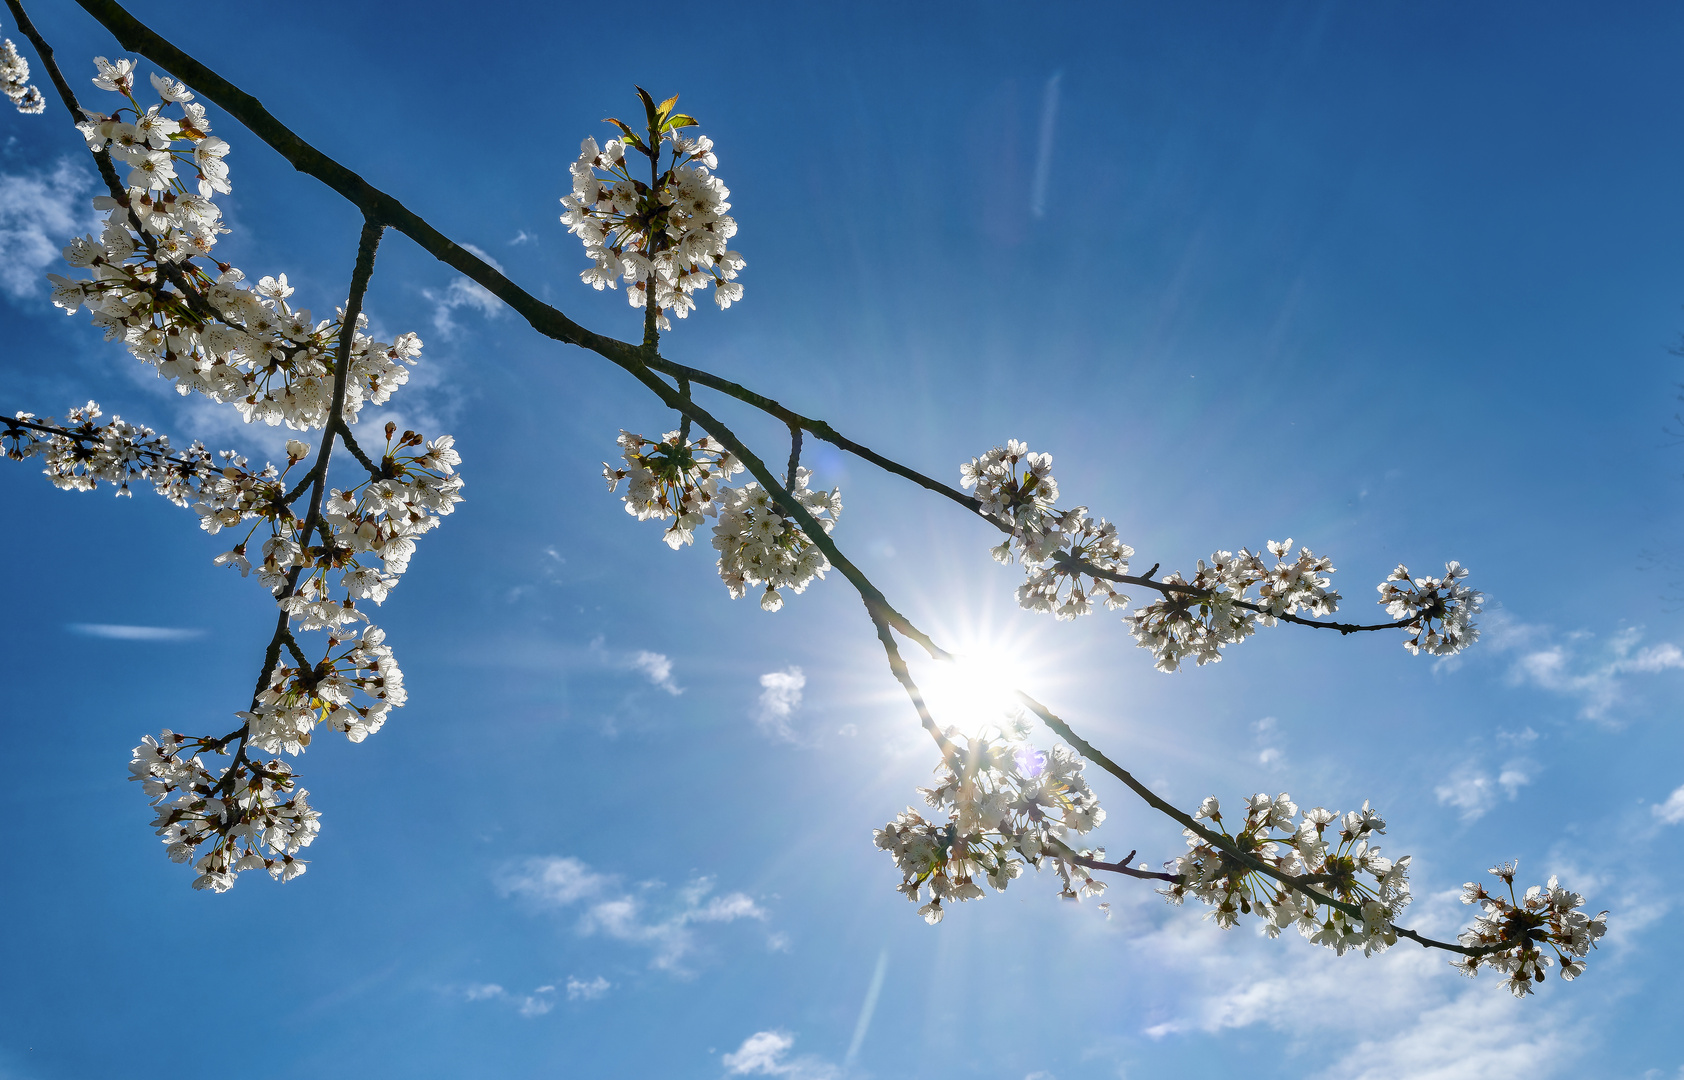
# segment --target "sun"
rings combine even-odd
[[[1035,673],[1021,644],[999,640],[981,640],[968,643],[965,648],[955,650],[951,661],[929,661],[919,665],[914,673],[935,722],[943,728],[954,726],[967,735],[974,735],[989,727],[1001,727],[1018,712],[1019,703],[1015,691],[1033,687]]]

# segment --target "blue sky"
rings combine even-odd
[[[1666,434],[1684,364],[1667,351],[1684,328],[1680,12],[1658,4],[1597,11],[1545,5],[1014,6],[748,5],[671,16],[651,32],[568,6],[347,5],[234,6],[207,20],[140,2],[132,7],[297,129],[592,329],[633,339],[639,323],[621,297],[580,286],[583,252],[555,220],[579,139],[633,108],[632,84],[679,95],[716,143],[747,263],[743,304],[678,325],[665,353],[742,381],[934,476],[1014,436],[1052,454],[1064,497],[1116,522],[1144,568],[1288,536],[1334,558],[1349,614],[1398,561],[1422,573],[1459,558],[1488,597],[1484,641],[1453,663],[1409,657],[1396,637],[1265,631],[1212,667],[1161,676],[1113,614],[1064,625],[1016,611],[987,525],[821,446],[805,459],[846,506],[834,537],[909,615],[943,641],[1008,655],[1040,698],[1179,805],[1283,789],[1305,805],[1381,807],[1392,853],[1414,853],[1415,924],[1448,936],[1466,916],[1455,891],[1493,862],[1518,857],[1529,881],[1561,873],[1614,927],[1584,978],[1514,1003],[1490,977],[1467,983],[1420,949],[1366,960],[1214,926],[1119,882],[1110,919],[1031,878],[926,926],[891,888],[899,876],[869,837],[925,784],[935,759],[845,583],[834,575],[771,616],[725,595],[705,544],[674,554],[601,488],[619,428],[658,434],[674,422],[622,373],[481,303],[400,236],[387,240],[368,303],[377,327],[427,340],[418,378],[393,401],[399,422],[456,435],[468,501],[432,535],[379,615],[410,681],[410,704],[365,744],[322,739],[298,765],[325,823],[303,879],[198,895],[148,832],[145,798],[126,778],[129,747],[159,728],[222,730],[249,694],[273,610],[255,585],[209,565],[223,546],[162,499],[61,494],[25,465],[0,469],[10,615],[0,628],[8,761],[0,871],[0,1078],[174,1077],[188,1058],[262,1077],[997,1077],[1015,1080],[1232,1071],[1282,1077],[1679,1076],[1678,905],[1684,697],[1684,447]],[[0,408],[58,414],[88,398],[173,436],[277,456],[280,437],[184,399],[45,298],[46,255],[86,222],[92,175],[62,115],[0,120]],[[222,253],[253,275],[284,272],[318,311],[343,294],[357,237],[354,213],[226,120],[234,188]],[[1155,862],[1180,852],[1178,830],[1096,778],[1109,817],[1099,842]],[[36,5],[35,18],[79,86],[114,42],[71,5]],[[786,445],[777,426],[711,401],[774,460]]]

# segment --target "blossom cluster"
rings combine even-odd
[[[981,881],[1002,892],[1029,864],[1039,870],[1050,863],[1062,881],[1061,895],[1072,900],[1101,893],[1106,887],[1075,859],[1103,857],[1103,851],[1074,851],[1066,842],[1071,833],[1086,834],[1103,821],[1106,814],[1082,775],[1083,761],[1061,746],[1045,752],[1028,745],[1021,723],[967,737],[962,750],[956,743],[963,737],[952,727],[944,735],[951,750],[937,770],[940,778],[935,787],[919,789],[928,805],[945,815],[945,821],[928,820],[910,807],[874,834],[877,847],[890,853],[904,878],[898,888],[913,904],[928,896],[919,913],[932,925],[944,918],[943,902],[960,902],[985,896]]]
[[[1058,485],[1051,472],[1052,455],[1031,452],[1023,442],[1009,440],[1005,447],[997,447],[961,466],[961,487],[975,488],[983,514],[1009,530],[1010,536],[990,552],[998,562],[1009,563],[1015,556],[1026,568],[1026,581],[1017,589],[1018,604],[1029,610],[1051,613],[1062,621],[1091,613],[1095,599],[1111,610],[1126,606],[1128,600],[1107,577],[1084,573],[1074,565],[1079,562],[1112,574],[1126,574],[1133,549],[1119,540],[1115,526],[1102,519],[1095,521],[1083,505],[1067,511],[1057,511]]]
[[[1430,655],[1453,655],[1477,641],[1479,633],[1471,618],[1482,610],[1483,594],[1462,584],[1469,572],[1457,562],[1446,563],[1444,578],[1412,578],[1407,568],[1401,565],[1378,587],[1381,597],[1379,601],[1394,618],[1406,622],[1405,629],[1413,635],[1404,645],[1413,653],[1426,652]]]
[[[1591,917],[1582,911],[1584,896],[1560,887],[1558,878],[1552,875],[1545,886],[1531,886],[1519,897],[1514,892],[1517,863],[1511,862],[1490,868],[1489,873],[1501,880],[1509,896],[1490,893],[1478,882],[1465,883],[1462,903],[1481,906],[1482,911],[1471,927],[1459,934],[1459,942],[1471,948],[1501,947],[1480,954],[1459,956],[1450,963],[1470,978],[1484,965],[1506,976],[1505,985],[1517,998],[1532,993],[1534,982],[1544,982],[1546,969],[1559,962],[1562,979],[1572,980],[1585,971],[1584,958],[1606,932],[1607,910]],[[1545,946],[1555,955],[1544,953]]]
[[[168,438],[143,425],[129,424],[116,415],[103,425],[94,422],[104,414],[96,401],[69,410],[63,427],[51,417],[40,418],[22,411],[13,418],[0,417],[6,429],[0,436],[6,455],[13,460],[42,457],[49,480],[62,490],[91,491],[102,481],[116,486],[118,496],[131,496],[130,481],[151,482],[157,492],[182,507],[195,497],[198,488],[218,475],[211,454],[197,441],[184,451],[172,453]]]
[[[261,765],[249,753],[297,755],[322,725],[357,743],[382,727],[390,710],[406,703],[403,677],[382,630],[370,623],[363,601],[381,604],[408,566],[417,542],[461,501],[460,458],[449,435],[432,439],[385,424],[386,447],[371,459],[348,428],[364,405],[384,403],[405,380],[422,344],[413,333],[380,343],[365,333],[366,317],[349,327],[293,307],[285,274],[247,286],[241,272],[209,256],[224,227],[212,196],[228,192],[227,144],[210,136],[205,111],[184,86],[154,74],[158,103],[143,107],[136,98],[133,61],[97,59],[95,85],[126,99],[112,115],[86,110],[80,128],[91,150],[130,170],[121,193],[94,200],[108,215],[100,238],[79,237],[64,252],[66,262],[91,274],[80,281],[53,275],[53,302],[71,312],[87,306],[94,322],[186,392],[235,406],[247,420],[308,430],[330,425],[336,392],[343,404],[323,447],[337,437],[357,460],[355,483],[330,486],[325,456],[305,468],[313,447],[289,438],[284,466],[256,466],[232,450],[213,455],[199,442],[180,452],[150,428],[103,416],[96,402],[71,411],[64,425],[24,413],[1,419],[0,443],[12,459],[41,458],[54,485],[84,492],[109,482],[122,494],[143,480],[177,505],[194,509],[206,534],[242,533],[214,562],[257,577],[283,613],[258,692],[235,730],[220,737],[164,733],[137,746],[132,767],[159,811],[156,825],[173,859],[198,862],[196,887],[224,891],[241,871],[263,866],[283,881],[304,871],[296,855],[320,829],[289,766],[278,759]],[[318,660],[306,655],[300,635],[326,634]],[[348,351],[346,370],[338,375],[334,356],[343,335]],[[207,755],[225,755],[226,765],[207,764]]]
[[[619,438],[624,463],[620,468],[603,463],[603,475],[611,493],[624,481],[628,486],[622,497],[627,512],[643,520],[670,521],[663,539],[675,550],[693,542],[695,530],[708,518],[716,518],[711,544],[719,553],[717,569],[733,599],[744,597],[749,587],[763,587],[759,605],[766,611],[778,611],[784,603],[782,588],[799,594],[830,569],[829,560],[794,519],[784,513],[771,493],[754,481],[735,487],[725,483],[744,466],[717,441],[705,436],[693,442],[674,430],[655,442],[623,429]],[[798,466],[788,485],[788,495],[814,518],[828,535],[842,510],[839,489],[811,489],[811,471]]]
[[[260,815],[304,814],[308,807],[274,801],[290,790],[290,770],[281,784],[273,762],[264,773],[243,756],[246,743],[268,754],[301,754],[318,722],[358,743],[381,727],[389,710],[405,703],[403,676],[381,631],[356,606],[364,598],[379,604],[407,566],[418,536],[430,530],[461,501],[458,456],[448,435],[428,442],[388,424],[386,453],[365,480],[325,498],[318,524],[307,538],[286,487],[288,475],[310,452],[302,441],[289,440],[287,465],[257,468],[230,450],[214,457],[200,444],[173,454],[167,437],[115,417],[101,425],[97,402],[69,411],[65,426],[24,414],[7,420],[0,441],[11,459],[43,458],[52,483],[67,490],[88,491],[104,481],[127,496],[131,482],[146,482],[179,506],[193,506],[205,531],[212,534],[251,523],[240,543],[214,560],[257,575],[289,617],[287,641],[296,649],[295,632],[328,631],[326,654],[316,664],[277,665],[251,710],[236,713],[243,727],[223,739],[166,733],[137,747],[135,759],[157,767],[136,777],[158,781],[148,789],[161,809],[158,827],[176,861],[210,840],[195,887],[226,889],[242,869],[255,867],[255,846],[235,851],[243,837],[253,845],[267,832],[240,832]],[[292,855],[316,834],[314,811],[307,814],[308,828],[272,851],[265,866],[288,879],[304,869]],[[197,753],[206,749],[221,753],[236,737],[242,744],[230,766],[214,775]],[[258,529],[267,530],[260,554],[249,546]],[[209,789],[223,793],[201,806]],[[174,793],[168,808],[158,800]],[[180,756],[190,743],[195,756]]]
[[[1135,551],[1119,539],[1115,525],[1090,516],[1085,505],[1062,511],[1056,507],[1059,491],[1049,454],[1033,452],[1021,441],[1012,440],[960,465],[960,486],[975,489],[979,512],[1010,535],[990,552],[1000,563],[1021,562],[1027,575],[1016,596],[1021,607],[1070,619],[1093,612],[1096,601],[1111,610],[1128,606],[1129,597],[1117,589]],[[1218,551],[1199,563],[1191,580],[1174,571],[1153,584],[1165,595],[1124,616],[1138,645],[1152,651],[1157,669],[1173,673],[1188,656],[1200,665],[1221,659],[1223,648],[1283,619],[1334,614],[1342,596],[1331,588],[1332,561],[1301,547],[1294,555],[1291,538],[1266,543],[1266,553]],[[1468,571],[1450,562],[1444,578],[1411,579],[1401,566],[1380,586],[1381,602],[1411,637],[1404,644],[1410,650],[1448,656],[1478,640],[1472,616],[1480,611],[1481,594],[1460,583]]]
[[[768,491],[755,482],[726,490],[712,542],[719,555],[718,570],[732,598],[743,598],[749,586],[764,586],[759,605],[763,610],[775,612],[783,606],[782,587],[801,594],[815,578],[822,578],[830,566],[828,559],[795,520],[785,516]],[[839,489],[815,490],[809,487],[811,474],[807,468],[798,468],[788,488],[789,497],[808,511],[828,535],[842,510]]]
[[[651,110],[648,142],[621,125],[625,137],[599,146],[594,138],[584,139],[572,170],[572,192],[562,198],[561,222],[582,241],[593,267],[582,272],[581,279],[599,291],[626,282],[628,303],[635,308],[645,308],[653,295],[659,329],[670,329],[667,312],[684,319],[695,306],[694,293],[711,284],[715,303],[723,310],[742,297],[743,287],[735,279],[746,263],[728,244],[738,227],[729,213],[729,191],[713,172],[718,162],[710,138],[689,139],[678,132],[695,121],[670,111],[675,98]],[[632,175],[627,150],[643,153],[650,165],[649,183]],[[667,166],[661,167],[662,149],[671,152]]]
[[[235,566],[245,577],[255,566],[261,582],[279,597],[278,604],[303,631],[332,628],[367,619],[354,606],[362,598],[382,602],[415,551],[415,539],[433,529],[461,502],[462,478],[454,472],[460,458],[449,435],[429,441],[411,430],[398,437],[395,423],[388,423],[384,453],[356,484],[330,491],[321,506],[320,520],[308,536],[287,500],[278,476],[231,468],[195,503],[204,530],[211,534],[252,522],[240,542],[217,559],[218,564]],[[309,449],[294,439],[287,444],[290,462],[303,458]],[[266,526],[267,532],[258,550],[251,547],[255,533]],[[331,596],[337,586],[344,599]]]
[[[1190,582],[1178,572],[1164,578],[1166,584],[1189,586],[1194,592],[1173,591],[1125,617],[1138,644],[1152,651],[1157,669],[1173,673],[1184,657],[1192,656],[1198,665],[1221,660],[1221,648],[1252,635],[1258,623],[1273,626],[1279,617],[1303,610],[1321,617],[1335,612],[1341,595],[1329,589],[1332,561],[1301,547],[1295,557],[1291,555],[1292,539],[1268,542],[1265,549],[1275,560],[1271,567],[1260,554],[1242,548],[1237,554],[1221,550],[1212,554],[1209,564],[1201,559]]]
[[[200,752],[225,753],[226,740],[184,736],[166,730],[157,738],[148,736],[135,749],[130,763],[131,779],[141,782],[157,813],[153,825],[174,862],[193,862],[199,873],[192,886],[222,892],[232,886],[237,874],[248,869],[266,869],[276,880],[289,880],[304,872],[307,864],[295,856],[319,834],[319,813],[308,806],[305,790],[298,788],[287,764],[281,761],[255,762],[240,754],[233,766],[216,775],[205,764]],[[208,843],[212,846],[195,860],[195,855]]]
[[[0,39],[0,89],[20,113],[35,115],[44,113],[45,102],[39,88],[29,82],[30,72],[29,64],[18,52],[11,39]]]
[[[227,143],[211,134],[205,110],[182,85],[154,74],[150,79],[160,101],[144,108],[135,97],[134,61],[100,59],[95,86],[120,93],[128,102],[110,114],[86,110],[81,129],[90,149],[129,169],[122,194],[96,197],[93,205],[107,214],[101,235],[76,238],[63,252],[66,262],[90,275],[79,279],[50,273],[53,302],[70,314],[85,307],[108,340],[121,339],[135,357],[155,367],[181,394],[200,393],[217,402],[233,404],[246,420],[304,430],[323,426],[333,401],[334,359],[343,317],[319,320],[288,302],[294,291],[283,274],[249,284],[243,272],[210,257],[218,236],[227,232],[213,196],[230,192]],[[351,338],[343,417],[352,424],[365,403],[383,404],[406,379],[422,348],[418,336],[407,332],[386,343],[365,334],[366,320],[360,316]]]
[[[705,436],[693,442],[682,437],[679,431],[668,432],[657,442],[623,430],[619,438],[624,465],[618,468],[603,463],[603,475],[612,493],[623,480],[629,485],[623,497],[626,511],[641,520],[671,520],[664,539],[674,550],[693,542],[694,530],[719,511],[719,484],[744,468],[719,442]]]
[[[288,618],[284,641],[296,663],[275,665],[250,709],[239,712],[241,748],[225,776],[238,772],[247,745],[267,753],[301,754],[319,723],[357,743],[382,728],[389,710],[406,702],[403,675],[381,630],[358,605],[365,599],[380,604],[408,566],[417,537],[434,528],[461,500],[462,479],[453,472],[460,459],[448,435],[430,441],[388,423],[386,451],[360,483],[329,492],[313,526],[294,512],[285,485],[287,473],[310,452],[300,440],[289,440],[287,468],[254,470],[236,455],[198,488],[200,525],[210,535],[246,526],[242,540],[214,560],[248,575],[254,570]],[[221,858],[232,840],[219,826],[237,824],[236,820],[206,818],[193,843],[213,841],[210,856],[220,869],[195,881],[195,887],[227,889],[239,871],[257,864]],[[328,635],[321,659],[309,663],[295,635],[321,631]],[[289,877],[302,871],[302,863],[287,862]],[[265,534],[260,547],[252,547],[259,530]]]
[[[1319,807],[1302,812],[1285,792],[1273,798],[1261,792],[1249,798],[1236,834],[1228,832],[1216,797],[1207,797],[1193,817],[1210,821],[1230,842],[1220,847],[1193,829],[1184,830],[1189,852],[1168,865],[1177,880],[1159,893],[1177,905],[1190,896],[1210,906],[1209,916],[1225,929],[1234,926],[1242,916],[1255,915],[1264,921],[1264,932],[1272,938],[1293,925],[1311,942],[1331,948],[1339,954],[1358,947],[1368,956],[1397,942],[1394,921],[1412,899],[1407,875],[1411,856],[1384,858],[1373,838],[1385,832],[1386,822],[1367,804],[1343,815]],[[1299,879],[1302,887],[1290,887],[1237,859],[1233,852],[1244,854],[1285,876]],[[1326,902],[1337,899],[1346,908]]]
[[[391,708],[403,706],[407,698],[402,674],[380,628],[370,624],[362,629],[335,627],[329,639],[328,655],[312,667],[277,665],[266,688],[257,697],[254,709],[236,714],[245,723],[250,744],[267,753],[301,754],[309,744],[318,723],[343,734],[354,744],[381,729]],[[334,656],[334,650],[348,644],[349,648]]]

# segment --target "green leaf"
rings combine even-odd
[[[666,132],[686,127],[699,125],[699,121],[685,114],[675,114],[667,119],[661,131]]]
[[[678,95],[674,95],[661,103],[657,110],[657,119],[664,121],[672,109],[678,99]]]
[[[626,124],[616,118],[604,118],[604,122],[615,125],[622,133],[623,141],[628,145],[643,149],[643,142]]]
[[[636,91],[645,106],[649,128],[654,131],[659,125],[656,114],[656,107],[650,94],[641,87],[636,87]]]

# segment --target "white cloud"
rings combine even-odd
[[[555,1002],[553,995],[556,989],[553,985],[540,986],[528,995],[509,994],[500,984],[471,984],[466,990],[464,995],[469,1002],[494,1000],[504,1002],[515,1008],[519,1015],[529,1018],[546,1014],[554,1008]]]
[[[1684,785],[1674,790],[1665,802],[1652,805],[1650,810],[1662,824],[1674,825],[1684,822]]]
[[[433,321],[435,328],[447,339],[453,336],[458,326],[451,314],[461,307],[477,308],[486,318],[495,317],[502,307],[502,302],[486,288],[465,277],[457,277],[442,291],[423,289],[421,294],[436,305]],[[504,267],[487,253],[472,244],[460,245],[501,272]]]
[[[1284,766],[1284,751],[1280,746],[1268,744],[1281,742],[1278,720],[1272,716],[1266,716],[1251,724],[1255,737],[1256,744],[1260,749],[1257,759],[1259,765],[1273,769],[1279,769]]]
[[[1471,988],[1452,1000],[1420,1014],[1413,1024],[1382,1037],[1363,1040],[1324,1075],[1342,1080],[1484,1080],[1496,1076],[1546,1076],[1557,1070],[1579,1041],[1565,1026],[1548,1022],[1528,1022],[1525,1003],[1518,1003],[1486,986],[1481,993]]]
[[[525,243],[537,241],[537,236],[520,229],[514,238],[509,241],[510,246],[519,245]]]
[[[683,691],[672,678],[673,664],[671,658],[664,654],[642,649],[632,652],[622,652],[607,648],[602,637],[598,636],[590,642],[590,654],[600,663],[610,668],[641,673],[652,685],[674,696],[682,695]],[[557,561],[562,558],[556,554]]]
[[[545,994],[553,994],[555,988],[551,986],[539,987],[532,995],[524,996],[517,1005],[517,1012],[524,1017],[532,1017],[546,1014],[554,1008],[555,1002],[553,998],[541,996]]]
[[[499,893],[504,896],[519,895],[546,905],[560,907],[597,894],[614,884],[613,877],[594,872],[581,860],[571,857],[528,858],[520,870],[500,874],[497,884]]]
[[[1667,641],[1639,648],[1644,633],[1640,627],[1626,627],[1599,646],[1595,634],[1581,630],[1557,638],[1548,627],[1522,623],[1497,612],[1490,620],[1494,651],[1519,653],[1509,671],[1509,681],[1580,700],[1580,717],[1604,721],[1612,708],[1622,700],[1626,678],[1633,675],[1653,675],[1684,668],[1684,649]]]
[[[1044,88],[1040,121],[1039,144],[1030,195],[1030,207],[1032,216],[1040,220],[1046,212],[1046,198],[1049,186],[1051,162],[1055,145],[1054,133],[1059,102],[1062,69],[1051,74]]]
[[[652,684],[674,696],[680,695],[683,691],[672,679],[672,662],[666,655],[645,650],[640,650],[629,658],[628,663],[631,668],[642,672]]]
[[[714,882],[710,877],[697,877],[676,892],[671,901],[661,902],[658,882],[643,883],[642,895],[623,889],[618,876],[598,873],[576,858],[554,856],[528,859],[496,876],[496,886],[501,896],[518,896],[536,905],[558,910],[581,906],[575,929],[582,936],[600,935],[650,950],[652,967],[682,975],[688,973],[683,962],[698,947],[693,927],[749,919],[764,922],[768,913],[744,892],[711,896]]]
[[[147,641],[178,641],[194,639],[203,635],[204,631],[199,629],[110,624],[93,624],[73,623],[66,626],[70,632],[85,636],[116,640]]]
[[[568,1000],[595,1000],[603,996],[613,985],[600,975],[587,982],[571,976],[566,980],[566,993]]]
[[[784,670],[761,675],[759,681],[762,688],[756,722],[763,732],[781,740],[795,743],[796,739],[788,721],[801,704],[806,680],[801,668],[792,666]]]
[[[1467,762],[1459,766],[1445,782],[1434,788],[1439,804],[1453,806],[1459,810],[1464,821],[1474,821],[1496,806],[1500,792],[1512,801],[1517,797],[1520,788],[1530,783],[1536,768],[1535,763],[1524,759],[1516,759],[1505,764],[1494,777],[1484,769]]]
[[[63,247],[73,235],[98,231],[91,205],[84,195],[93,180],[84,169],[67,159],[60,161],[49,175],[0,174],[0,289],[17,300],[40,296],[45,290],[45,273],[61,261]]]
[[[1234,934],[1218,934],[1194,912],[1175,912],[1135,945],[1166,968],[1187,996],[1163,1003],[1144,1033],[1158,1039],[1189,1031],[1217,1032],[1263,1024],[1305,1047],[1335,1045],[1340,1055],[1315,1076],[1329,1080],[1483,1080],[1491,1076],[1575,1076],[1574,1060],[1589,1044],[1585,1034],[1546,998],[1517,1002],[1493,984],[1489,972],[1470,983],[1453,974],[1442,953],[1399,946],[1376,958],[1340,957],[1297,941],[1237,940]],[[1453,891],[1416,900],[1410,925],[1444,938],[1461,909]],[[1359,1015],[1363,1041],[1353,1046],[1349,1033],[1353,1015]]]
[[[724,1055],[722,1061],[729,1075],[754,1075],[785,1076],[795,1080],[832,1080],[840,1074],[836,1067],[810,1055],[785,1060],[785,1056],[794,1045],[794,1036],[778,1029],[757,1032],[745,1039],[736,1051]]]

